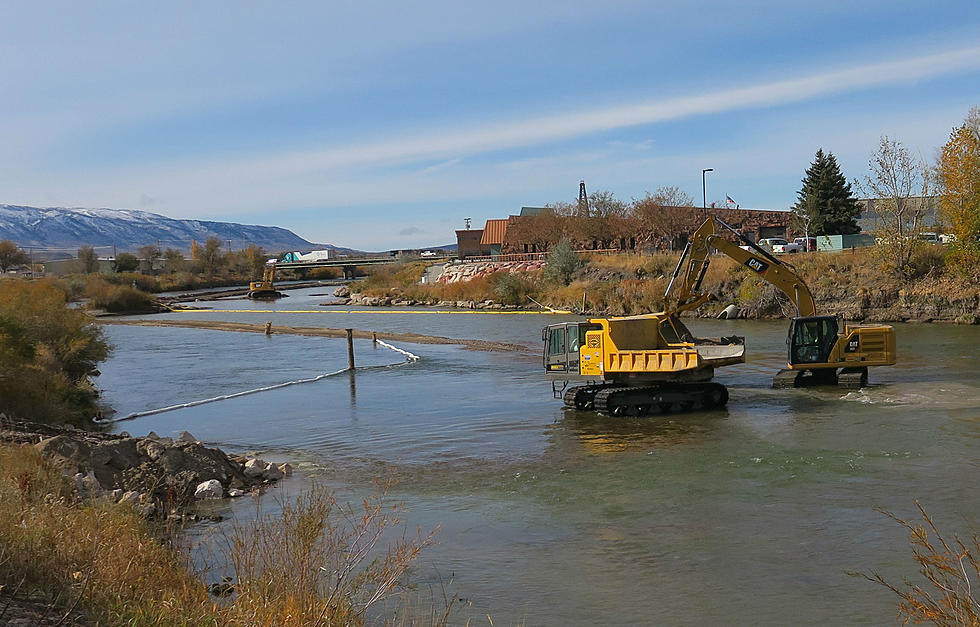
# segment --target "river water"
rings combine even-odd
[[[715,379],[729,387],[731,399],[725,410],[636,419],[607,418],[563,409],[543,377],[539,352],[540,327],[575,316],[349,312],[317,306],[328,299],[314,288],[275,303],[224,301],[207,304],[226,311],[172,313],[159,318],[221,320],[416,333],[527,344],[528,352],[480,352],[449,345],[400,345],[421,357],[415,364],[368,341],[355,341],[358,364],[393,366],[119,423],[116,429],[173,436],[186,429],[205,442],[299,463],[303,472],[282,488],[296,492],[316,480],[353,499],[367,492],[380,475],[399,480],[393,494],[410,529],[439,527],[438,545],[425,550],[411,578],[425,589],[443,587],[466,600],[453,620],[500,625],[769,624],[847,625],[892,623],[896,614],[895,596],[844,571],[876,571],[896,582],[916,571],[904,531],[874,508],[913,518],[917,498],[944,529],[964,536],[980,532],[980,501],[973,496],[980,442],[979,328],[897,324],[899,365],[872,371],[870,387],[849,394],[837,389],[771,390],[769,380],[785,359],[785,322],[695,320],[688,324],[697,335],[746,335],[748,363],[719,370]],[[105,397],[121,415],[339,370],[347,364],[343,340],[188,329],[106,326],[116,350],[100,370]],[[222,505],[233,516],[254,515],[254,506]]]

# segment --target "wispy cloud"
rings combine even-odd
[[[848,92],[887,86],[905,85],[949,75],[980,69],[980,47],[971,47],[941,53],[868,65],[678,98],[646,101],[626,105],[479,125],[474,129],[431,129],[425,133],[387,141],[369,142],[327,149],[301,150],[234,161],[223,160],[220,164],[197,164],[193,169],[204,179],[232,177],[265,178],[294,174],[322,172],[337,168],[367,164],[389,164],[421,159],[451,157],[450,165],[462,157],[571,139],[590,134],[687,118],[761,107],[770,107],[802,102]]]
[[[657,99],[546,116],[468,124],[462,128],[428,128],[390,140],[361,142],[327,148],[302,149],[230,159],[203,158],[193,163],[185,160],[73,173],[59,179],[62,201],[71,205],[126,206],[137,201],[141,193],[153,198],[162,212],[191,216],[240,214],[263,210],[321,206],[349,206],[389,200],[406,201],[495,194],[500,180],[493,175],[506,172],[507,186],[551,190],[541,169],[507,168],[516,156],[506,154],[489,168],[474,157],[514,149],[535,147],[539,156],[545,156],[547,146],[619,129],[662,123],[687,118],[806,102],[849,92],[912,84],[980,69],[980,46],[956,50],[708,92],[688,97]],[[580,145],[551,166],[553,176],[578,179],[580,175],[567,170],[592,161],[582,154],[606,152],[612,144]],[[8,201],[30,202],[40,188],[38,182],[10,180]],[[600,172],[619,178],[614,169],[591,163],[594,177]],[[433,165],[414,170],[414,177],[403,166],[436,161]]]

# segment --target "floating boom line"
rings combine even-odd
[[[357,370],[372,370],[393,368],[417,362],[420,357],[408,351],[396,347],[378,339],[376,343],[406,357],[405,361],[398,363],[359,367],[354,369],[346,368],[331,372],[321,374],[314,377],[294,380],[253,389],[184,403],[177,404],[155,409],[132,413],[122,417],[96,421],[105,424],[126,421],[138,418],[202,405],[283,388],[294,385],[310,383]]]

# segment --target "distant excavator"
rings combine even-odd
[[[720,220],[712,216],[699,227],[685,247],[665,294],[666,311],[634,316],[590,319],[586,322],[559,323],[543,328],[543,363],[557,396],[560,392],[567,406],[582,410],[594,410],[617,416],[644,415],[655,409],[662,413],[674,410],[709,409],[726,405],[729,395],[724,385],[712,381],[714,368],[744,362],[744,337],[696,338],[678,318],[682,312],[696,309],[714,297],[700,289],[714,249],[730,257],[782,291],[796,306],[800,316],[792,318],[787,341],[789,351],[787,367],[779,371],[773,381],[774,388],[836,383],[844,387],[857,388],[867,384],[867,367],[895,364],[895,335],[892,326],[843,324],[835,316],[817,316],[811,292],[791,268]],[[743,242],[744,248],[725,238],[726,233]],[[570,382],[585,382],[568,388]]]
[[[249,285],[248,297],[254,299],[275,299],[284,295],[276,289],[274,284],[276,272],[276,259],[271,259],[266,262],[262,279],[258,281],[251,281]]]

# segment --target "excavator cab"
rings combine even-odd
[[[793,318],[791,322],[787,340],[788,348],[788,360],[791,365],[804,364],[821,364],[829,362],[831,353],[838,339],[839,325],[836,316],[810,316]]]
[[[585,335],[588,330],[601,329],[600,325],[588,323],[561,323],[547,326],[543,329],[542,338],[544,342],[544,366],[546,371],[550,373],[566,373],[574,375],[579,374],[580,356],[580,348],[585,342]]]

